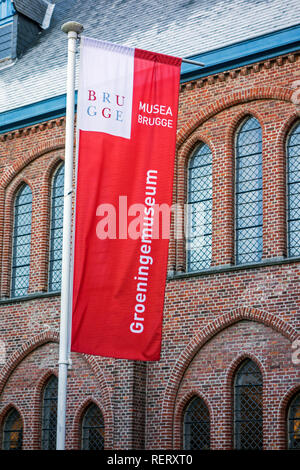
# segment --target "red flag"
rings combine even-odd
[[[169,240],[156,230],[160,204],[171,206],[180,72],[181,59],[82,37],[81,49],[78,115],[79,140],[77,178],[73,290],[72,338],[71,351],[111,357],[150,361],[158,360],[160,356],[162,320]]]

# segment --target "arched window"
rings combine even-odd
[[[5,419],[3,429],[3,444],[2,448],[5,450],[21,450],[22,448],[23,427],[22,420],[17,410],[13,408],[10,410]]]
[[[62,258],[62,248],[63,226],[64,185],[64,164],[61,164],[56,171],[53,178],[52,189],[51,214],[50,243],[49,272],[49,291],[57,291],[61,289],[61,280]]]
[[[243,123],[237,132],[236,143],[236,188],[235,192],[236,198],[235,223],[235,229],[236,263],[239,264],[258,262],[262,260],[263,235],[262,168],[262,133],[260,123],[253,117],[249,117]]]
[[[102,414],[98,407],[94,404],[91,404],[86,410],[83,417],[82,424],[82,450],[104,450],[104,422]]]
[[[287,194],[288,198],[287,209],[287,230],[288,238],[287,236],[288,256],[293,257],[300,256],[300,121],[293,128],[289,136],[287,143]]]
[[[188,167],[188,223],[187,246],[187,271],[199,271],[210,267],[212,254],[212,153],[208,145],[202,143],[198,146],[190,159]]]
[[[56,376],[51,376],[46,385],[44,389],[42,404],[42,450],[56,450],[56,438],[57,416],[57,404],[58,384],[58,380]]]
[[[14,224],[12,250],[12,268],[11,291],[11,297],[17,297],[27,295],[29,284],[30,258],[31,226],[32,212],[32,193],[30,187],[27,185],[23,185],[19,190],[16,196],[14,207]]]
[[[186,409],[184,413],[184,450],[205,450],[210,448],[210,420],[209,411],[204,401],[201,398],[197,397],[191,400]]]
[[[236,373],[234,384],[234,445],[235,449],[244,449],[248,450],[255,449],[259,450],[263,448],[263,421],[262,398],[262,376],[258,367],[253,361],[248,359],[241,364]]]
[[[300,450],[300,391],[292,400],[289,407],[288,412],[288,448],[295,450]]]

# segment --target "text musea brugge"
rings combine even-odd
[[[138,123],[148,126],[160,126],[164,127],[173,128],[173,118],[171,118],[173,115],[172,110],[170,106],[155,104],[144,103],[140,102],[139,105]]]

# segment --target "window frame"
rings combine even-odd
[[[53,217],[53,199],[54,183],[58,173],[63,166],[64,170],[65,173],[65,165],[64,161],[61,161],[57,166],[54,171],[52,175],[51,181],[50,204],[50,210],[49,233],[49,241],[48,264],[48,279],[47,288],[48,292],[60,292],[61,290],[61,284],[59,290],[51,288],[52,284],[56,284],[52,281],[52,272],[51,267],[54,260],[51,259],[52,248],[52,244],[54,239],[52,237],[52,233],[53,227],[52,229]],[[62,196],[63,202],[64,200],[64,196]],[[62,204],[63,209],[64,208],[64,204]],[[63,189],[63,193],[64,195],[64,191]]]
[[[89,450],[91,449],[85,447],[84,442],[88,442],[89,445],[89,440],[90,436],[86,437],[85,436],[85,429],[90,429],[91,427],[85,425],[85,420],[89,418],[87,416],[91,409],[95,408],[100,416],[100,420],[101,418],[103,423],[101,427],[97,427],[97,429],[102,429],[103,431],[103,436],[100,430],[99,434],[100,434],[103,441],[102,443],[103,447],[96,450],[100,450],[100,451],[105,449],[105,425],[104,416],[101,409],[99,407],[96,403],[92,402],[90,402],[86,407],[83,412],[82,414],[80,430],[81,431],[80,448],[82,450]],[[93,426],[94,429],[97,426]]]
[[[291,440],[290,436],[292,433],[290,429],[291,429],[291,422],[298,421],[299,421],[299,430],[300,428],[300,416],[296,420],[294,416],[291,420],[290,416],[295,402],[299,399],[299,410],[300,408],[300,390],[298,390],[292,397],[289,402],[287,409],[286,420],[286,435],[287,449],[290,450],[300,450],[300,446],[299,444],[299,448],[292,447],[291,444]]]
[[[18,411],[15,407],[11,407],[6,414],[3,422],[2,431],[2,450],[22,450],[23,448],[23,422],[22,417]],[[12,429],[12,425],[10,425],[10,429],[7,429],[8,421],[11,417],[14,413],[15,414],[17,419],[21,421],[21,426],[20,430],[15,430],[15,431]],[[10,448],[11,442],[11,433],[13,432],[17,432],[18,433],[18,437],[17,442],[18,444],[16,448]],[[6,433],[9,433],[9,437],[8,439],[4,438]],[[16,422],[16,419],[13,421]],[[20,443],[20,447],[19,446]]]
[[[190,444],[191,437],[191,433],[190,431],[187,435],[187,426],[191,424],[187,422],[187,414],[190,407],[194,405],[192,404],[197,401],[203,406],[205,407],[205,411],[207,411],[208,419],[208,421],[200,421],[205,424],[208,425],[208,444],[209,442],[208,448],[202,448],[197,450],[207,450],[211,449],[211,422],[210,411],[208,406],[203,398],[197,395],[194,395],[188,402],[183,410],[182,423],[183,433],[182,431],[183,449],[186,450],[192,450]],[[189,435],[189,443],[187,443],[187,439]]]
[[[234,265],[239,266],[245,266],[260,263],[264,260],[262,259],[263,251],[263,221],[264,217],[263,210],[263,130],[260,122],[258,118],[250,113],[243,117],[236,129],[234,133],[234,153],[233,151],[234,159],[234,190],[233,213],[234,221],[233,219],[234,235],[234,255],[233,257],[234,261]],[[237,232],[237,185],[238,177],[237,164],[237,150],[238,148],[237,143],[238,139],[241,129],[247,121],[252,118],[255,119],[259,123],[261,131],[261,170],[262,186],[261,190],[262,200],[262,233],[261,237],[262,253],[260,260],[245,262],[238,262]]]
[[[32,220],[33,198],[32,187],[24,181],[19,187],[16,192],[14,196],[13,203],[13,222],[11,240],[11,257],[10,280],[10,297],[13,298],[23,297],[28,295],[29,286],[30,282],[30,274],[31,254],[31,250]],[[27,186],[30,191],[31,195],[31,199],[30,226],[30,234],[28,234],[30,238],[29,245],[29,261],[28,265],[29,269],[28,276],[28,286],[25,293],[20,295],[16,295],[16,291],[21,289],[15,289],[15,282],[16,276],[13,275],[15,270],[16,266],[14,266],[15,250],[16,249],[15,240],[17,237],[15,236],[16,224],[16,203],[21,191],[23,191]]]
[[[262,436],[261,449],[254,449],[257,450],[263,450],[263,375],[260,368],[254,360],[248,357],[247,357],[236,367],[233,376],[233,385],[232,389],[233,395],[233,426],[232,430],[233,438],[233,450],[244,450],[240,443],[241,437],[241,431],[237,429],[237,424],[246,420],[237,419],[237,409],[241,407],[237,403],[238,398],[241,398],[237,396],[237,387],[241,387],[246,385],[237,385],[237,379],[238,381],[240,371],[249,363],[254,364],[260,374],[260,378],[261,382],[259,385],[261,388],[261,423],[261,430]],[[255,383],[250,385],[257,386]],[[254,450],[252,449],[246,449],[249,450]]]
[[[52,374],[47,380],[44,385],[42,393],[41,406],[41,450],[56,450],[56,437],[57,411],[58,389],[58,379],[56,375]],[[45,415],[45,400],[53,400],[53,398],[44,398],[48,388],[55,379],[56,383],[56,405],[55,409],[56,411],[56,416],[54,432],[55,436],[55,441],[53,449],[49,448],[50,437],[45,435],[51,432],[52,428],[48,426],[47,428],[45,425],[45,421],[46,419],[50,420],[50,417],[47,418]],[[47,410],[49,407],[47,405]]]
[[[189,210],[190,205],[195,204],[190,202],[190,186],[191,182],[190,173],[190,166],[191,162],[194,158],[199,150],[203,147],[207,147],[210,151],[211,159],[211,163],[209,164],[211,168],[211,179],[213,176],[213,153],[210,146],[204,141],[199,141],[190,154],[187,162],[186,169],[187,180],[186,187],[187,194],[186,195],[186,202],[187,206],[186,217],[186,222],[185,227],[186,233],[185,254],[186,252],[186,272],[189,273],[202,272],[210,269],[212,264],[212,240],[211,240],[210,251],[210,255],[209,266],[203,268],[191,270],[190,268],[191,262],[191,252],[192,250],[188,248],[190,243],[191,224],[190,209]],[[213,212],[213,208],[211,208],[211,239],[213,234],[213,222],[212,218]],[[213,182],[211,182],[211,198],[208,198],[211,200],[211,204],[213,207]],[[204,166],[209,166],[207,165],[201,165]]]
[[[290,236],[289,221],[290,196],[289,191],[289,184],[290,186],[289,179],[289,142],[293,132],[299,125],[300,128],[300,121],[299,119],[294,122],[286,136],[285,141],[285,186],[286,190],[285,194],[286,204],[285,218],[286,236],[286,254],[287,258],[296,258],[300,257],[300,248],[299,250],[299,254],[291,256],[290,251],[290,244],[289,240]],[[299,163],[300,161],[300,154],[299,156]],[[300,210],[300,203],[299,205],[299,212]],[[299,219],[298,218],[300,224],[300,217]],[[300,148],[300,143],[299,146]]]

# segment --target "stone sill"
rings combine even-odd
[[[208,276],[216,274],[246,270],[262,268],[270,266],[279,266],[287,264],[296,263],[300,263],[300,257],[290,258],[285,258],[280,257],[276,258],[273,258],[259,262],[239,265],[225,265],[215,266],[201,271],[189,272],[170,274],[167,277],[167,281],[171,281],[190,278],[195,277]]]
[[[4,298],[0,299],[0,306],[3,305],[14,303],[19,303],[32,300],[43,299],[51,297],[60,296],[61,292],[59,291],[55,291],[51,292],[42,292],[32,293],[25,296],[20,297],[8,298]]]

